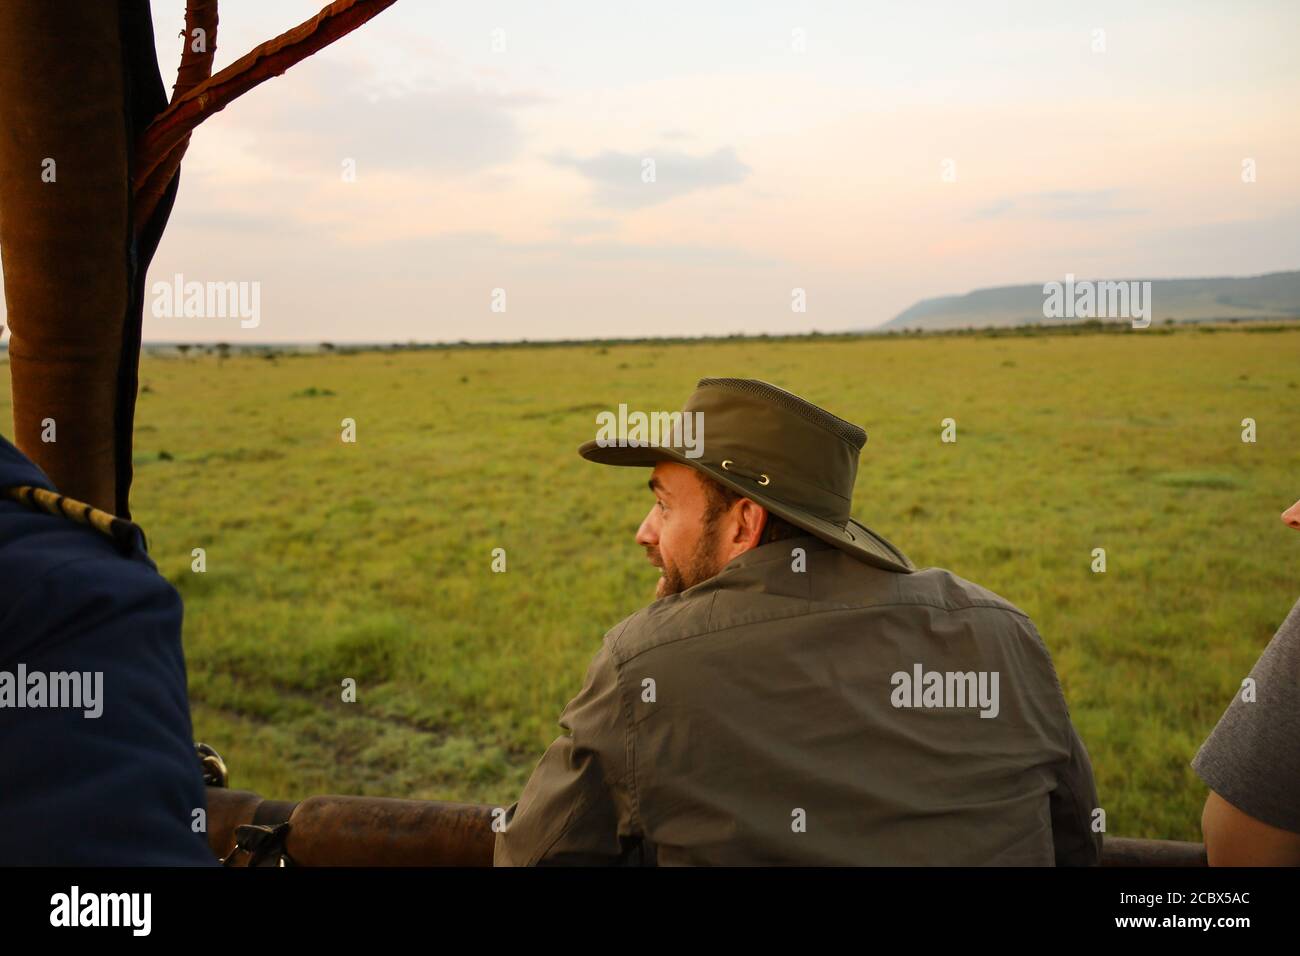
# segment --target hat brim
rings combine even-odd
[[[662,461],[672,461],[692,467],[805,531],[871,565],[895,572],[911,572],[916,568],[909,558],[889,541],[851,517],[844,526],[792,508],[736,481],[731,475],[721,469],[687,456],[671,447],[640,445],[605,445],[590,439],[579,447],[579,454],[586,460],[601,464],[629,467],[652,467]]]

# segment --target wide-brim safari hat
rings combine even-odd
[[[585,442],[578,451],[587,460],[610,465],[651,467],[661,461],[673,461],[692,467],[796,526],[874,566],[897,572],[912,572],[916,567],[897,547],[851,516],[851,502],[860,452],[868,437],[863,429],[779,387],[757,380],[729,378],[702,378],[672,427],[670,413],[620,413],[619,424],[631,426],[613,435],[603,428],[597,439]]]

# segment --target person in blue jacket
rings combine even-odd
[[[205,787],[193,741],[181,638],[182,602],[147,554],[139,526],[59,495],[44,472],[0,435],[0,865],[216,865],[207,841]]]

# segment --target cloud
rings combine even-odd
[[[187,208],[183,216],[177,212],[176,219],[178,224],[173,224],[171,228],[183,228],[192,230],[197,234],[216,234],[225,237],[264,233],[300,237],[314,234],[315,230],[293,218],[274,211],[252,211],[224,206],[206,205],[196,205],[192,212]],[[187,186],[182,172],[182,189]]]
[[[510,161],[520,153],[524,138],[512,111],[539,101],[530,97],[487,93],[470,90],[422,91],[375,102],[346,103],[348,120],[330,120],[339,104],[322,104],[319,116],[308,119],[313,128],[329,135],[322,137],[324,149],[336,155],[356,156],[360,162],[382,169],[414,169],[443,173],[459,173],[487,168]]]
[[[373,243],[361,248],[353,246],[339,247],[340,253],[372,262],[374,268],[397,274],[427,277],[441,272],[447,278],[453,279],[463,273],[465,261],[490,263],[489,271],[496,270],[502,261],[550,263],[549,269],[562,260],[570,267],[606,262],[627,262],[642,266],[649,264],[675,264],[695,272],[712,267],[766,270],[790,268],[784,259],[729,246],[683,242],[654,243],[625,241],[606,237],[583,239],[562,238],[531,241],[512,241],[494,233],[484,231],[451,233],[428,237]]]
[[[1003,198],[978,209],[972,214],[971,218],[979,220],[1002,218],[1015,209],[1015,201],[1008,198]]]
[[[434,87],[379,85],[363,67],[329,61],[279,79],[264,95],[247,97],[230,109],[227,121],[250,142],[257,155],[282,168],[303,170],[336,169],[344,158],[355,159],[359,175],[366,170],[416,171],[432,174],[463,174],[507,164],[520,154],[526,139],[516,115],[517,111],[548,101],[534,93],[501,91],[467,85]]]
[[[1142,214],[1148,210],[1116,206],[1116,190],[1053,191],[1027,194],[1016,197],[1003,197],[975,210],[968,218],[976,221],[999,219],[1070,221],[1099,219]]]
[[[559,220],[552,223],[552,227],[558,234],[576,237],[604,234],[617,230],[619,224],[617,220],[610,218],[578,218],[572,219]]]
[[[586,159],[562,154],[549,157],[553,165],[575,169],[596,186],[596,200],[603,205],[618,208],[635,208],[656,204],[695,191],[737,184],[743,181],[753,170],[739,159],[732,147],[724,147],[710,154],[695,156],[672,150],[647,150],[639,154],[608,151]],[[644,172],[649,168],[653,160],[654,180],[645,182]]]

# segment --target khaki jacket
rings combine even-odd
[[[998,596],[939,568],[901,574],[874,568],[810,536],[765,545],[735,558],[717,577],[638,611],[607,633],[580,692],[565,708],[559,724],[568,732],[549,746],[496,838],[496,865],[571,864],[772,865],[1093,865],[1099,860],[1102,836],[1090,827],[1097,798],[1088,754],[1072,725],[1048,651],[1028,616]]]

